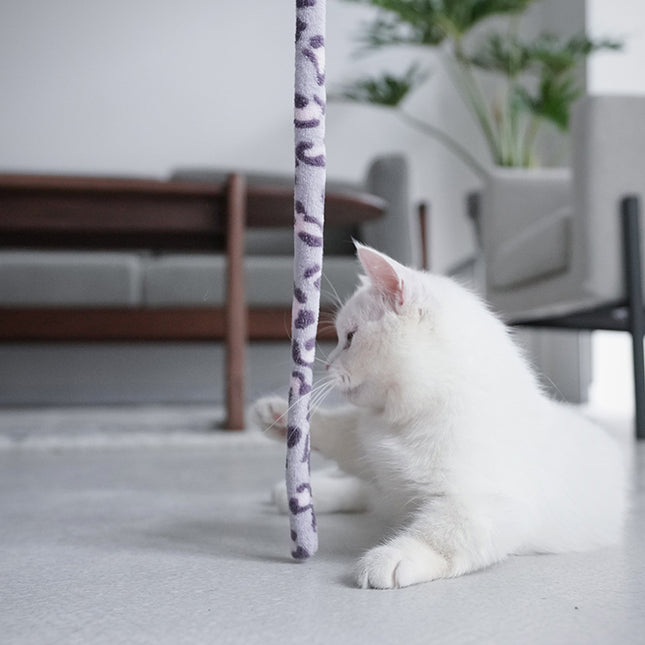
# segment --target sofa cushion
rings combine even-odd
[[[179,255],[169,254],[145,260],[143,271],[143,299],[146,306],[156,307],[189,305],[196,306],[222,306],[225,301],[226,258],[220,255]],[[291,306],[293,290],[293,267],[291,259],[272,256],[247,256],[245,260],[245,282],[247,303],[252,307]],[[338,298],[344,299],[352,292],[357,282],[358,266],[353,257],[328,257],[324,262],[321,304],[328,305],[336,303]]]
[[[0,255],[0,305],[12,306],[136,306],[141,301],[141,267],[140,256],[132,253],[69,252],[2,251]]]

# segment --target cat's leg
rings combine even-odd
[[[382,545],[369,550],[359,561],[356,572],[357,584],[363,588],[386,589],[400,588],[448,576],[448,560],[442,555],[425,540],[407,530]]]
[[[312,501],[317,514],[322,514],[344,512],[365,512],[369,506],[369,488],[363,481],[356,477],[345,473],[334,466],[333,468],[311,472]],[[272,500],[282,514],[289,514],[289,506],[285,481],[280,481],[274,487],[272,493]]]
[[[312,448],[318,450],[325,456],[336,461],[340,467],[312,473],[311,480],[313,502],[317,513],[360,512],[367,510],[369,503],[369,487],[358,476],[360,463],[356,435],[356,428],[358,420],[357,412],[351,408],[343,408],[335,411],[319,410],[313,413],[311,420],[311,438]],[[287,400],[275,397],[268,397],[255,402],[252,411],[253,422],[270,436],[284,441],[287,433]],[[272,491],[272,500],[281,512],[289,513],[289,505],[285,481],[276,483]]]
[[[357,433],[359,410],[351,405],[333,410],[319,409],[313,412],[310,423],[311,447],[321,452],[324,456],[337,462],[341,469],[348,473],[361,476],[362,472],[362,462]],[[286,439],[288,402],[280,397],[266,397],[256,401],[251,410],[251,416],[254,423],[270,437],[282,440]]]
[[[487,512],[476,508],[473,504],[464,505],[445,497],[435,501],[419,510],[407,528],[382,545],[369,550],[359,561],[356,573],[359,586],[366,588],[376,588],[383,589],[404,587],[441,578],[457,576],[483,568],[503,559],[513,550],[511,537],[495,532],[495,523]]]

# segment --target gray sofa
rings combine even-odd
[[[223,254],[174,253],[161,255],[145,252],[47,251],[19,249],[0,251],[0,307],[46,306],[67,307],[133,307],[220,306],[224,303],[226,259]],[[326,231],[324,273],[327,282],[323,286],[322,305],[332,305],[337,297],[345,298],[357,284],[352,237],[379,248],[406,263],[414,263],[418,256],[413,251],[413,233],[408,191],[408,173],[405,159],[397,154],[377,159],[370,165],[363,185],[329,182],[329,191],[366,192],[383,198],[387,203],[385,216],[377,221],[344,228],[330,228]],[[249,229],[245,237],[245,277],[247,301],[250,307],[289,307],[292,295],[292,232],[286,229]],[[175,172],[172,179],[196,181],[220,181],[227,175],[216,171],[186,169]],[[246,173],[248,184],[288,184],[290,178]]]

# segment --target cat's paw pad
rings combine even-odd
[[[388,589],[399,588],[433,580],[446,575],[447,565],[445,559],[436,552],[427,544],[415,538],[405,536],[394,539],[389,543],[372,549],[365,554],[358,563],[357,572],[357,584],[363,588]]]
[[[264,432],[267,436],[281,440],[286,439],[287,429],[287,420],[288,404],[286,400],[279,397],[266,397],[258,400],[254,403],[251,409],[250,414],[252,424]]]

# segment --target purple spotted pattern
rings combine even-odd
[[[294,112],[295,144],[294,247],[294,295],[292,313],[292,350],[293,366],[289,394],[290,411],[288,416],[286,478],[289,501],[292,547],[292,556],[299,560],[307,559],[316,552],[318,545],[316,521],[312,500],[309,465],[310,449],[309,420],[316,338],[319,310],[323,247],[324,206],[326,167],[324,138],[325,132],[325,56],[324,43],[326,8],[325,0],[296,0],[296,43]]]

